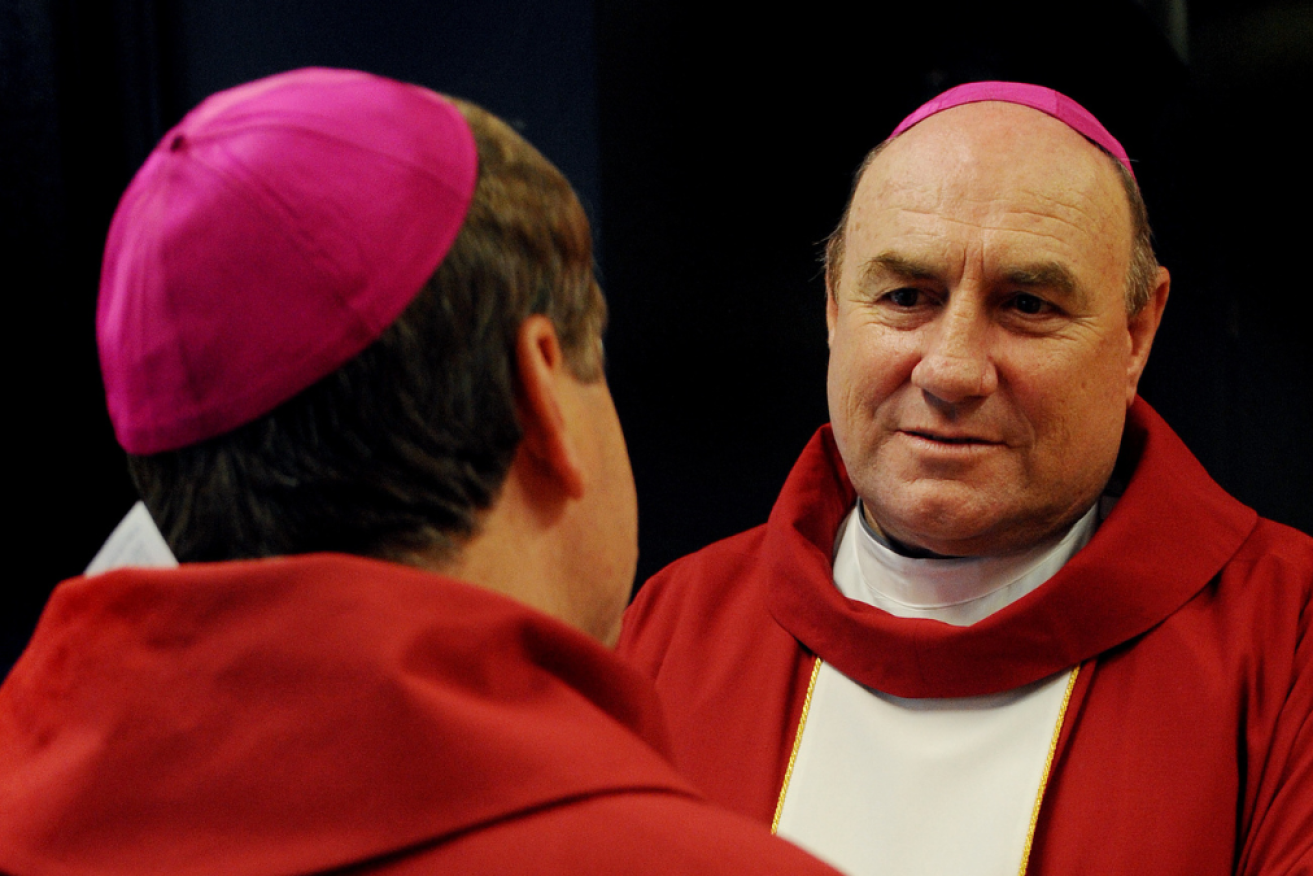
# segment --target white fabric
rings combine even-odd
[[[866,690],[824,663],[817,680],[809,715],[777,832],[851,876],[945,876],[1017,876],[1025,840],[1069,672],[1021,689],[985,697],[933,700],[906,700]]]
[[[846,597],[870,604],[899,617],[933,619],[959,626],[969,626],[1031,592],[1058,571],[1091,538],[1098,526],[1099,508],[1096,503],[1059,541],[1046,543],[1022,553],[997,557],[953,559],[916,559],[900,555],[884,544],[864,525],[859,504],[843,525],[835,562],[835,583]]]
[[[170,568],[178,567],[178,563],[143,502],[138,501],[133,506],[92,560],[83,574],[90,576],[125,567]]]
[[[1022,688],[990,696],[947,699],[907,700],[864,688],[825,663],[820,670],[777,832],[853,876],[947,874],[958,876],[1015,876],[1019,870],[1033,811],[1070,674],[1065,672]],[[1012,557],[955,560],[907,558],[896,553],[866,530],[856,510],[843,525],[835,557],[836,586],[846,595],[897,615],[969,626],[1037,588],[1087,542],[1098,525],[1099,511],[1094,507],[1061,540]]]

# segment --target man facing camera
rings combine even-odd
[[[214,95],[168,133],[129,186],[109,230],[97,330],[111,419],[147,506],[182,565],[171,569],[126,568],[64,582],[54,593],[29,647],[0,690],[0,871],[10,874],[304,874],[328,871],[419,873],[831,873],[759,827],[706,805],[665,759],[663,726],[648,685],[600,645],[614,641],[636,562],[636,499],[623,438],[602,371],[603,299],[593,276],[590,231],[565,178],[508,127],[477,107],[379,77],[347,71],[302,69]]]
[[[760,820],[851,874],[1280,874],[1313,872],[1313,610],[1313,540],[1244,508],[1218,487],[1136,391],[1168,296],[1169,277],[1154,259],[1144,206],[1125,150],[1090,113],[1052,89],[1012,83],[975,83],[948,91],[914,113],[867,159],[827,254],[828,400],[832,421],[803,452],[766,524],[677,562],[647,583],[627,615],[620,648],[654,676],[671,718],[678,764],[718,801]]]

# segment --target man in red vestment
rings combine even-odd
[[[828,398],[832,420],[803,451],[766,524],[677,561],[646,584],[627,613],[619,649],[654,678],[672,724],[677,764],[714,799],[776,828],[849,872],[1313,874],[1313,539],[1258,516],[1221,490],[1135,390],[1168,296],[1169,278],[1154,258],[1143,204],[1126,152],[1089,112],[1053,90],[1014,83],[974,83],[948,91],[913,114],[866,160],[827,253]]]
[[[651,685],[610,654],[636,561],[636,503],[625,445],[602,371],[603,299],[591,272],[591,239],[582,209],[564,177],[508,127],[477,107],[366,73],[316,69],[285,73],[211,97],[167,134],[126,192],[109,231],[97,331],[111,417],[145,502],[173,552],[144,569],[139,556],[58,587],[28,648],[0,689],[0,873],[51,874],[577,873],[834,873],[747,819],[710,806],[673,769]]]

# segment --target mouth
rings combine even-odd
[[[942,445],[955,446],[992,446],[1001,443],[976,436],[962,435],[952,435],[920,430],[907,429],[902,432],[912,437]]]

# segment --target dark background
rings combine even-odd
[[[267,74],[309,64],[364,68],[475,100],[513,123],[573,180],[596,226],[601,274],[613,314],[607,342],[611,383],[629,440],[641,501],[641,579],[682,553],[763,520],[797,452],[825,417],[825,346],[819,244],[839,217],[855,165],[906,113],[939,90],[973,78],[1019,79],[1054,86],[1085,104],[1118,136],[1134,158],[1174,293],[1141,389],[1226,489],[1267,516],[1313,531],[1312,388],[1306,310],[1312,181],[1305,121],[1313,105],[1313,4],[1254,0],[868,3],[860,13],[826,0],[793,5],[782,14],[732,13],[712,3],[599,0],[494,0],[459,5],[409,0],[370,5],[336,0],[5,0],[0,15],[0,161],[10,384],[6,431],[12,436],[11,563],[0,593],[0,674],[19,652],[53,583],[81,570],[135,497],[103,408],[94,344],[94,312],[101,245],[118,196],[159,136],[208,93]]]

